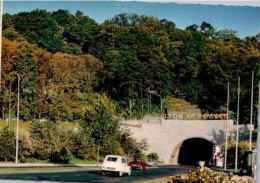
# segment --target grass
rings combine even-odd
[[[131,125],[133,124],[121,123],[121,125],[129,126],[139,128],[143,127],[142,126],[141,124],[135,124]]]
[[[87,169],[84,167],[37,167],[15,168],[17,167],[13,168],[13,167],[11,168],[1,168],[0,170],[0,174],[3,173],[26,173],[43,172],[56,172],[73,171],[83,171]]]
[[[95,164],[98,162],[95,160],[86,160],[86,161],[82,159],[76,158],[72,156],[70,159],[68,164],[74,165],[87,164]],[[48,164],[53,163],[48,160],[46,160],[32,159],[30,160],[26,163],[35,164]],[[14,164],[14,162],[1,162],[0,160],[0,164]],[[101,156],[100,158],[100,162],[101,164],[103,159]]]
[[[28,129],[28,128],[31,123],[30,121],[25,122],[21,121],[20,120],[19,127],[21,130],[25,130]],[[10,128],[11,130],[15,130],[16,128],[16,120],[11,120],[10,124]],[[0,120],[0,129],[3,129],[6,125],[6,120]]]
[[[79,123],[75,122],[57,122],[58,126],[58,128],[64,129],[68,129],[69,131],[69,129],[80,128],[80,127]],[[33,121],[19,121],[19,128],[22,130],[28,130],[29,127],[32,122]],[[16,129],[16,125],[17,121],[15,120],[11,120],[10,125],[10,129],[12,130]],[[0,120],[0,129],[4,128],[6,125],[6,120]],[[44,123],[43,121],[42,123]]]
[[[189,112],[199,112],[200,114],[200,111],[198,107],[189,103],[185,100],[184,99],[169,97],[168,96],[165,100],[165,104],[166,108],[170,111]]]
[[[71,156],[69,163],[70,164],[95,164],[98,162],[95,160],[85,160],[87,161],[78,158],[72,157]]]

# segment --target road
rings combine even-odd
[[[94,182],[98,183],[105,182],[143,182],[155,179],[179,174],[186,173],[190,170],[195,170],[195,167],[181,166],[169,166],[165,167],[155,168],[150,168],[146,170],[141,171],[137,170],[132,171],[132,175],[128,176],[118,177],[114,175],[110,175],[102,176],[100,170],[95,170],[77,171],[57,172],[53,172],[21,173],[0,173],[0,183],[13,183],[24,182],[21,180],[27,180],[23,183],[30,183],[37,182],[41,179],[41,183],[47,183],[55,181],[60,182]]]

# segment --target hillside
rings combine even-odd
[[[51,13],[45,10],[35,10],[30,12],[23,12],[13,15],[5,14],[3,18],[3,57],[2,90],[0,104],[3,118],[8,111],[10,82],[11,84],[11,94],[12,114],[16,109],[17,73],[22,74],[21,87],[21,113],[20,117],[24,120],[29,120],[45,118],[54,121],[79,121],[88,117],[94,120],[96,114],[105,114],[116,115],[125,117],[140,116],[151,113],[160,113],[165,110],[165,98],[170,97],[183,99],[196,106],[203,112],[219,112],[226,104],[227,81],[231,83],[231,93],[230,109],[236,112],[236,89],[238,77],[241,76],[241,122],[247,123],[250,106],[248,101],[250,97],[251,71],[255,70],[255,89],[259,78],[259,51],[260,47],[259,38],[254,36],[243,39],[236,36],[233,31],[216,29],[209,23],[203,22],[199,25],[192,25],[183,30],[177,28],[174,22],[164,19],[158,19],[142,15],[132,14],[120,14],[100,24],[78,10],[75,15],[66,10],[59,10]],[[257,97],[253,102],[257,103]]]

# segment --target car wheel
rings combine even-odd
[[[122,177],[123,176],[123,172],[121,171],[118,173],[119,177]]]

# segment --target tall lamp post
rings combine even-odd
[[[0,0],[0,94],[2,90],[2,86],[1,88],[2,84],[1,76],[2,74],[1,72],[2,68],[2,58],[1,60],[2,56],[2,22],[3,8],[3,0]]]
[[[257,166],[256,173],[256,183],[259,183],[260,181],[260,80],[259,83],[259,91],[258,106],[258,124],[257,139],[257,159],[256,168]]]
[[[15,162],[17,165],[18,161],[18,149],[19,145],[18,147],[19,143],[18,145],[19,137],[19,109],[20,105],[19,107],[20,103],[20,74],[17,74],[18,80],[18,84],[17,89],[18,87],[17,91],[18,89],[17,94],[17,117],[16,132],[16,153]]]
[[[228,137],[228,127],[227,129],[228,125],[229,115],[228,117],[229,109],[229,83],[228,81],[227,92],[227,115],[225,127],[225,159],[224,164],[225,162],[224,167],[225,171],[226,170],[227,160],[227,151]]]
[[[235,170],[237,173],[238,163],[238,142],[239,134],[238,136],[239,130],[238,131],[239,119],[239,108],[240,92],[240,76],[238,79],[238,94],[237,109],[237,117],[236,132],[236,144],[235,159]]]
[[[254,86],[253,88],[254,84],[254,71],[252,71],[252,79],[251,94],[251,103],[250,118],[250,140],[249,149],[251,152],[252,148],[252,132],[253,118],[253,94]]]

